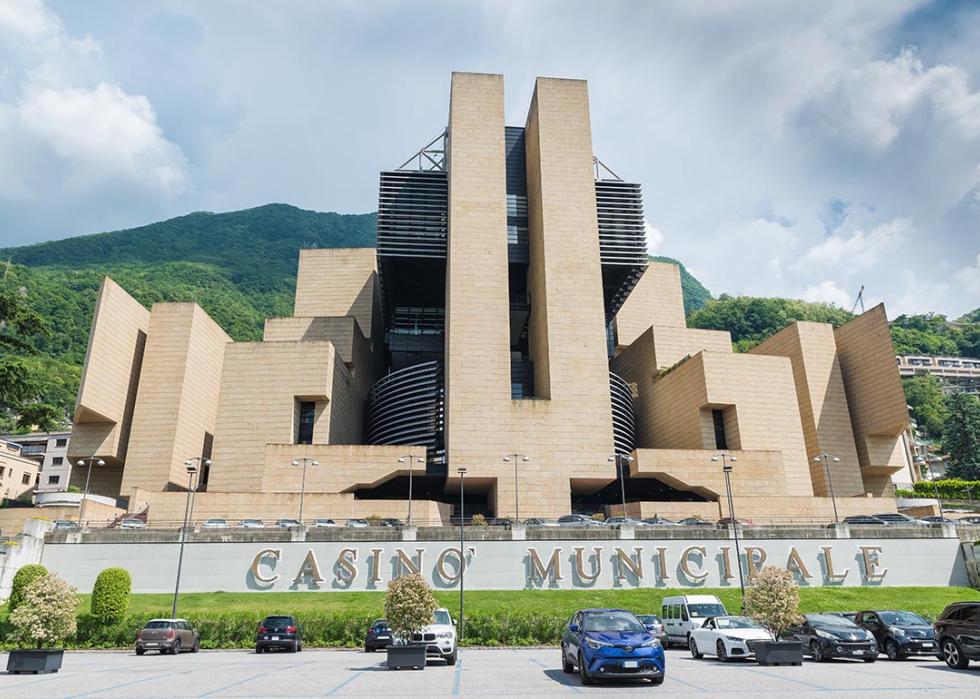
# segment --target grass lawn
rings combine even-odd
[[[592,607],[619,607],[638,612],[658,612],[662,597],[674,594],[717,594],[730,612],[737,612],[740,607],[738,589],[668,590],[644,588],[623,590],[559,590],[467,591],[465,601],[467,614],[499,614],[508,612],[550,614],[568,617],[577,609]],[[306,611],[360,613],[382,617],[384,592],[266,592],[244,593],[215,592],[181,594],[178,609],[182,616],[198,614],[218,614],[226,612],[249,612],[259,616],[275,613],[293,613],[299,615]],[[948,603],[963,600],[980,600],[980,591],[959,587],[930,587],[832,588],[801,589],[801,612],[862,610],[867,609],[905,609],[935,618]],[[128,612],[169,615],[173,595],[159,594],[133,594]],[[435,592],[440,604],[452,610],[458,609],[458,592]],[[81,610],[89,610],[89,595],[81,595]]]

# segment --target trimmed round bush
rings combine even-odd
[[[12,587],[8,608],[12,612],[23,600],[24,590],[35,580],[45,575],[47,575],[48,571],[45,566],[38,564],[29,564],[20,568],[13,578]]]
[[[99,574],[94,585],[91,600],[91,612],[94,617],[107,622],[118,622],[124,618],[128,609],[131,590],[131,577],[127,570],[116,567],[104,569]]]

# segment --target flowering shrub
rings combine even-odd
[[[75,634],[77,626],[76,609],[78,601],[75,589],[54,574],[45,574],[32,582],[23,592],[23,596],[19,605],[10,615],[9,620],[14,629],[10,639],[16,642],[36,644],[38,650],[46,644],[56,644]]]
[[[432,623],[434,613],[438,605],[431,589],[420,574],[414,573],[397,578],[389,584],[385,597],[385,616],[396,637],[405,641],[412,638],[413,634],[418,633],[426,626]]]
[[[772,566],[766,566],[753,577],[751,586],[746,590],[745,607],[750,616],[768,629],[777,639],[791,626],[800,622],[801,616],[798,610],[799,602],[799,589],[790,571]]]

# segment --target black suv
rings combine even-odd
[[[868,663],[875,662],[878,655],[877,645],[872,634],[843,617],[827,614],[806,614],[802,625],[791,627],[784,637],[789,636],[802,642],[804,652],[810,654],[814,661],[821,662],[833,658],[847,658],[860,659]]]
[[[295,652],[302,651],[302,627],[293,616],[268,616],[263,620],[258,629],[256,637],[255,649],[256,653],[262,653],[271,648],[280,648]]]
[[[364,646],[366,652],[373,652],[379,649],[384,649],[389,645],[393,644],[391,628],[385,619],[377,619],[369,628],[366,634]]]
[[[949,667],[956,669],[965,669],[971,660],[980,660],[980,600],[972,602],[959,602],[948,605],[933,625],[934,634],[938,644],[938,657],[946,662]]]
[[[873,634],[880,650],[891,660],[902,660],[911,655],[936,655],[936,645],[932,627],[927,621],[917,614],[906,611],[862,611],[857,614],[855,623]]]

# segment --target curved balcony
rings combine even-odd
[[[373,385],[368,395],[367,402],[365,435],[367,444],[406,445],[426,445],[430,454],[442,448],[444,427],[443,411],[444,395],[442,366],[440,362],[430,361],[393,372],[379,380]]]
[[[636,447],[635,422],[632,393],[630,386],[625,380],[610,371],[609,375],[614,442],[614,448],[617,454],[630,454]]]

